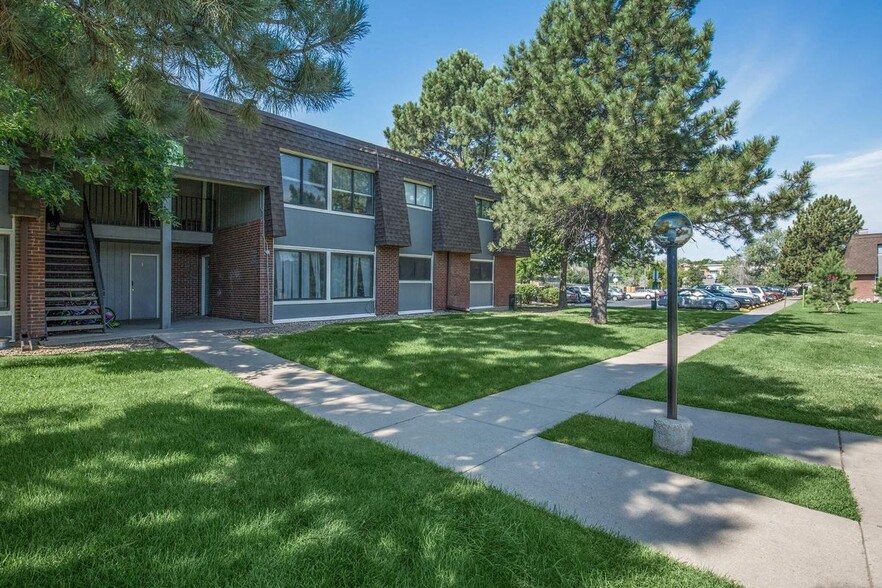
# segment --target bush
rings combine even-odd
[[[556,286],[546,286],[538,290],[538,298],[540,302],[557,305],[559,301],[559,288]]]
[[[880,277],[877,281],[877,282],[874,289],[875,294],[881,298],[882,298],[882,277]]]
[[[520,302],[523,304],[528,304],[535,303],[539,297],[539,287],[532,284],[516,284],[515,289],[516,294],[520,297]]]

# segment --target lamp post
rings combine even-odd
[[[688,455],[692,449],[693,427],[691,420],[678,418],[677,404],[678,332],[678,316],[677,249],[689,241],[692,235],[692,223],[684,213],[672,212],[660,216],[654,224],[652,236],[654,241],[666,251],[667,297],[667,413],[666,418],[655,418],[653,430],[653,445],[660,450],[680,455]]]

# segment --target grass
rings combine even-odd
[[[581,413],[542,433],[544,438],[708,481],[859,521],[860,514],[846,475],[842,470],[828,466],[818,465],[707,440],[694,439],[692,453],[688,456],[675,456],[652,448],[652,429],[635,424]]]
[[[822,314],[795,304],[736,334],[679,365],[679,399],[682,404],[882,436],[882,304],[853,304],[847,314]],[[657,400],[665,399],[665,375],[661,374],[626,391],[626,395]]]
[[[601,326],[588,324],[589,309],[578,309],[549,313],[481,313],[329,325],[309,332],[248,340],[250,344],[285,358],[431,408],[442,409],[639,349],[665,338],[665,312],[642,309],[609,309],[609,324]],[[681,334],[737,314],[711,311],[687,311],[680,314]]]
[[[573,586],[720,586],[732,584],[710,574],[681,564],[646,547],[580,525],[430,463],[309,416],[224,373],[172,350],[0,358],[0,585],[37,586],[389,586]]]

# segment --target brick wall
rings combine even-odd
[[[867,274],[865,275],[858,275],[851,285],[855,292],[852,298],[854,300],[873,300],[875,296],[874,290],[875,284],[875,276]]]
[[[39,205],[39,217],[18,217],[16,221],[16,257],[15,264],[16,286],[16,338],[25,331],[33,339],[46,336],[45,301],[45,206]]]
[[[200,251],[199,247],[173,246],[172,251],[172,318],[175,319],[196,316],[200,313]]]
[[[515,292],[515,257],[509,256],[495,255],[494,276],[494,306],[507,306],[509,302],[509,296]]]
[[[262,220],[255,221],[216,231],[210,257],[210,312],[212,316],[265,323],[272,322],[272,239],[267,238],[265,246],[262,236]],[[265,247],[271,254],[264,255]]]
[[[433,269],[433,310],[438,311],[447,310],[447,252],[434,252]]]
[[[399,248],[392,246],[378,246],[376,254],[376,315],[393,315],[398,313],[399,305]]]
[[[470,293],[470,269],[471,255],[467,253],[436,252],[434,258],[433,287],[433,309],[437,311],[444,310],[458,310],[465,311],[469,309]]]

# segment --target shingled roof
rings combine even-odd
[[[876,275],[880,272],[879,247],[882,243],[882,233],[865,233],[853,235],[847,247],[845,255],[845,264],[848,269],[858,275]]]

